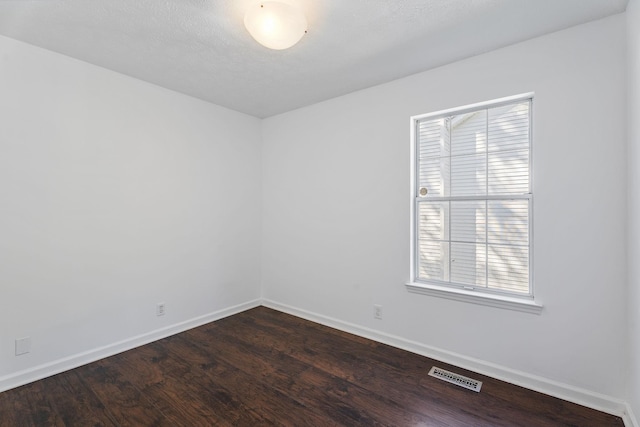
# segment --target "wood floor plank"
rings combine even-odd
[[[264,380],[265,376],[278,374],[255,361],[248,366],[238,367],[237,361],[247,360],[237,353],[237,349],[224,348],[224,341],[218,340],[214,343],[205,341],[201,342],[181,337],[184,341],[179,356],[190,364],[202,364],[206,361],[211,359],[211,354],[215,354],[217,371],[206,370],[206,374],[213,382],[227,390],[232,390],[229,396],[238,399],[241,404],[242,413],[251,414],[255,417],[260,417],[252,423],[273,423],[296,426],[321,421],[317,414],[307,411],[302,412],[300,403],[292,396],[270,387]]]
[[[122,362],[122,357],[115,356],[78,368],[83,381],[104,406],[108,409],[110,416],[118,426],[139,426],[143,425],[164,426],[171,425],[160,411],[154,407],[148,398],[144,395],[125,378],[119,375],[115,367]]]
[[[233,336],[223,335],[217,335],[219,342],[232,343],[233,347],[241,350],[234,358],[227,361],[240,367],[248,367],[264,386],[277,391],[283,395],[292,396],[305,411],[299,415],[307,419],[311,410],[327,421],[332,421],[344,425],[359,422],[374,425],[379,418],[371,415],[355,406],[345,405],[347,391],[352,385],[338,378],[330,376],[312,366],[304,364],[286,355],[264,358],[251,355],[256,349],[238,342]],[[389,406],[387,405],[372,405],[373,401],[380,398],[365,393],[361,390],[352,390],[353,395],[362,394],[361,398],[368,400],[375,412],[378,406]],[[208,335],[201,335],[194,331],[193,342],[201,343],[209,341]],[[406,411],[397,411],[395,420],[410,416]],[[333,390],[343,390],[341,394],[336,394]]]
[[[348,342],[332,340],[329,344],[325,340],[313,338],[313,334],[306,333],[298,343],[284,335],[267,329],[266,333],[270,338],[265,346],[273,348],[277,352],[291,353],[294,357],[351,383],[359,385],[372,395],[383,396],[403,406],[404,410],[408,410],[432,417],[439,412],[443,412],[448,423],[452,412],[458,413],[457,423],[462,426],[466,423],[477,425],[478,416],[464,416],[464,412],[454,405],[450,397],[450,386],[425,375],[432,364],[426,364],[419,374],[396,369],[397,362],[393,359],[383,360],[388,366],[370,362],[370,350],[366,349],[364,355],[358,356],[359,349]],[[264,324],[242,324],[232,319],[230,322],[236,322],[232,328],[222,327],[220,331],[231,330],[241,339],[248,341],[250,346],[259,347],[261,338],[255,332],[268,326]],[[429,394],[426,400],[419,378],[429,383],[435,382],[435,392]],[[474,392],[456,388],[453,392],[463,395]],[[438,405],[427,405],[429,400],[435,401]],[[438,388],[446,389],[445,393],[437,393]],[[392,381],[380,381],[381,378],[394,380]],[[262,348],[261,352],[266,352],[268,348]]]
[[[46,384],[52,382],[53,378],[47,378],[45,379],[28,385],[25,394],[29,403],[32,425],[37,426],[47,425],[48,426],[64,426],[64,423],[61,417],[52,406],[51,401],[52,396],[49,395],[45,392]]]
[[[276,311],[259,307],[25,386],[0,394],[0,427],[61,426],[249,426],[269,425],[290,426],[400,426],[409,425],[444,426],[541,427],[546,426],[623,427],[620,418],[535,392]],[[433,364],[483,381],[482,393],[475,393],[426,375]]]
[[[395,391],[399,391],[399,397],[407,406],[411,406],[412,386],[406,383],[420,378],[418,398],[422,400],[426,397],[441,406],[451,402],[465,401],[466,410],[470,410],[478,420],[483,419],[491,425],[523,426],[540,425],[577,425],[582,426],[623,425],[619,417],[612,423],[610,415],[509,384],[392,347],[297,318],[277,311],[258,311],[251,318],[229,318],[227,323],[232,323],[239,336],[248,337],[241,325],[250,324],[253,329],[263,329],[268,336],[277,339],[281,334],[273,332],[292,322],[300,327],[299,340],[290,340],[284,344],[291,347],[298,358],[314,358],[316,366],[329,366],[333,373],[344,372],[347,377],[351,375],[354,381],[376,393],[391,395]],[[424,374],[434,365],[483,381],[483,391],[479,394],[452,386]],[[374,366],[388,381],[368,381],[369,377],[357,366]],[[505,415],[513,413],[506,422],[494,417],[494,413]],[[328,340],[320,338],[330,333],[336,339]],[[433,411],[433,405],[423,405],[429,411]],[[333,346],[341,350],[331,351]],[[217,327],[213,324],[204,327]]]
[[[30,384],[10,391],[11,392],[0,393],[0,426],[5,427],[26,427],[35,425],[34,414],[29,401],[29,392],[34,389]]]
[[[347,342],[331,340],[329,344],[321,338],[316,339],[309,332],[299,335],[303,338],[298,340],[286,338],[289,334],[277,334],[272,331],[265,332],[270,338],[266,345],[273,348],[276,352],[289,353],[295,358],[364,389],[371,396],[384,396],[387,402],[381,405],[401,405],[404,411],[423,415],[430,418],[430,423],[434,425],[450,425],[452,413],[457,414],[456,423],[460,425],[477,425],[479,417],[467,415],[451,401],[449,393],[430,393],[427,400],[417,380],[420,376],[408,375],[406,371],[400,371],[394,376],[395,372],[388,367],[373,363],[366,357],[357,357],[357,350]],[[259,347],[260,335],[255,333],[266,325],[253,323],[245,330],[241,324],[236,324],[231,328],[240,339],[249,341],[251,346]],[[435,379],[424,375],[427,371],[423,371],[421,377],[428,381]],[[429,400],[435,400],[439,405],[428,405]],[[469,391],[462,389],[455,389],[459,393],[469,393]],[[379,403],[371,406],[379,407]],[[223,330],[227,329],[226,324]]]
[[[124,372],[131,372],[127,374],[132,378],[138,368],[152,365],[161,372],[162,381],[146,382],[144,377],[135,380],[146,384],[141,390],[154,398],[165,414],[172,414],[172,417],[182,417],[184,423],[197,425],[207,421],[216,425],[232,425],[238,419],[229,419],[228,414],[233,410],[237,411],[240,406],[222,386],[206,378],[206,370],[214,370],[214,375],[219,376],[224,373],[222,369],[214,368],[218,365],[210,359],[205,361],[203,365],[191,364],[189,358],[175,348],[175,336],[169,341],[165,341],[145,346],[144,351],[136,352],[130,352],[127,356],[128,363],[123,365]],[[244,412],[242,420],[248,422],[253,419]]]
[[[413,425],[427,422],[431,425],[447,425],[445,421],[437,418],[437,413],[422,414],[408,409],[406,405],[401,406],[389,399],[385,393],[372,393],[343,377],[317,367],[319,360],[310,360],[300,361],[297,357],[298,353],[286,354],[292,350],[278,344],[278,340],[272,335],[269,341],[263,340],[261,335],[256,334],[256,329],[245,330],[242,326],[236,325],[227,332],[227,327],[218,328],[213,330],[197,329],[190,331],[189,336],[193,338],[193,342],[200,343],[215,339],[229,343],[242,350],[237,363],[242,366],[249,366],[251,370],[259,372],[279,371],[295,372],[296,382],[289,373],[285,378],[263,375],[263,380],[270,380],[270,385],[293,396],[306,406],[310,406],[312,402],[322,402],[321,404],[315,403],[323,414],[335,414],[335,407],[339,406],[344,413],[354,421],[373,423],[377,420],[392,422],[404,421],[404,424]],[[266,356],[264,361],[261,357],[251,357],[251,352]],[[343,408],[349,400],[354,401],[347,408]],[[367,410],[354,411],[353,408],[367,408]],[[463,420],[459,420],[459,425],[466,425]],[[349,421],[345,419],[338,419],[343,423]],[[242,359],[252,359],[247,361]]]
[[[48,378],[42,382],[44,386],[44,392],[49,398],[51,406],[61,418],[62,425],[68,426],[72,425],[95,426],[116,426],[113,420],[104,407],[87,386],[80,381],[76,373],[72,371],[66,374],[61,374]]]

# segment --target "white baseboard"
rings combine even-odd
[[[625,412],[622,417],[623,420],[626,427],[640,427],[640,425],[637,420],[629,404],[627,402],[625,405]]]
[[[621,417],[626,427],[640,427],[628,403],[615,398],[487,362],[433,347],[367,328],[269,300],[254,300],[241,304],[220,310],[108,345],[27,369],[0,378],[0,392],[21,386],[143,345],[247,310],[261,305],[321,324],[431,358],[472,371],[549,395]]]
[[[261,305],[261,300],[255,300],[220,310],[130,338],[111,344],[40,365],[2,377],[0,377],[0,392],[14,388],[99,360],[161,339],[238,313]]]
[[[639,427],[627,403],[619,399],[520,371],[430,346],[329,317],[321,315],[270,300],[264,299],[261,305],[359,336],[434,359],[526,388],[623,418],[626,427]]]

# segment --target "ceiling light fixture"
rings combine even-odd
[[[244,24],[248,31],[255,40],[262,45],[268,48],[278,50],[286,49],[296,44],[307,31],[307,23],[306,18],[300,9],[290,4],[278,1],[266,1],[253,5],[246,13],[244,19]]]

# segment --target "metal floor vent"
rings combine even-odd
[[[480,392],[482,386],[482,382],[439,368],[433,366],[429,372],[428,375],[465,388],[476,392]]]

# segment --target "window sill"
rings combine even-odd
[[[485,294],[481,294],[474,292],[434,285],[411,282],[406,284],[407,289],[411,292],[470,303],[535,314],[539,315],[544,307],[532,300],[499,295]]]

